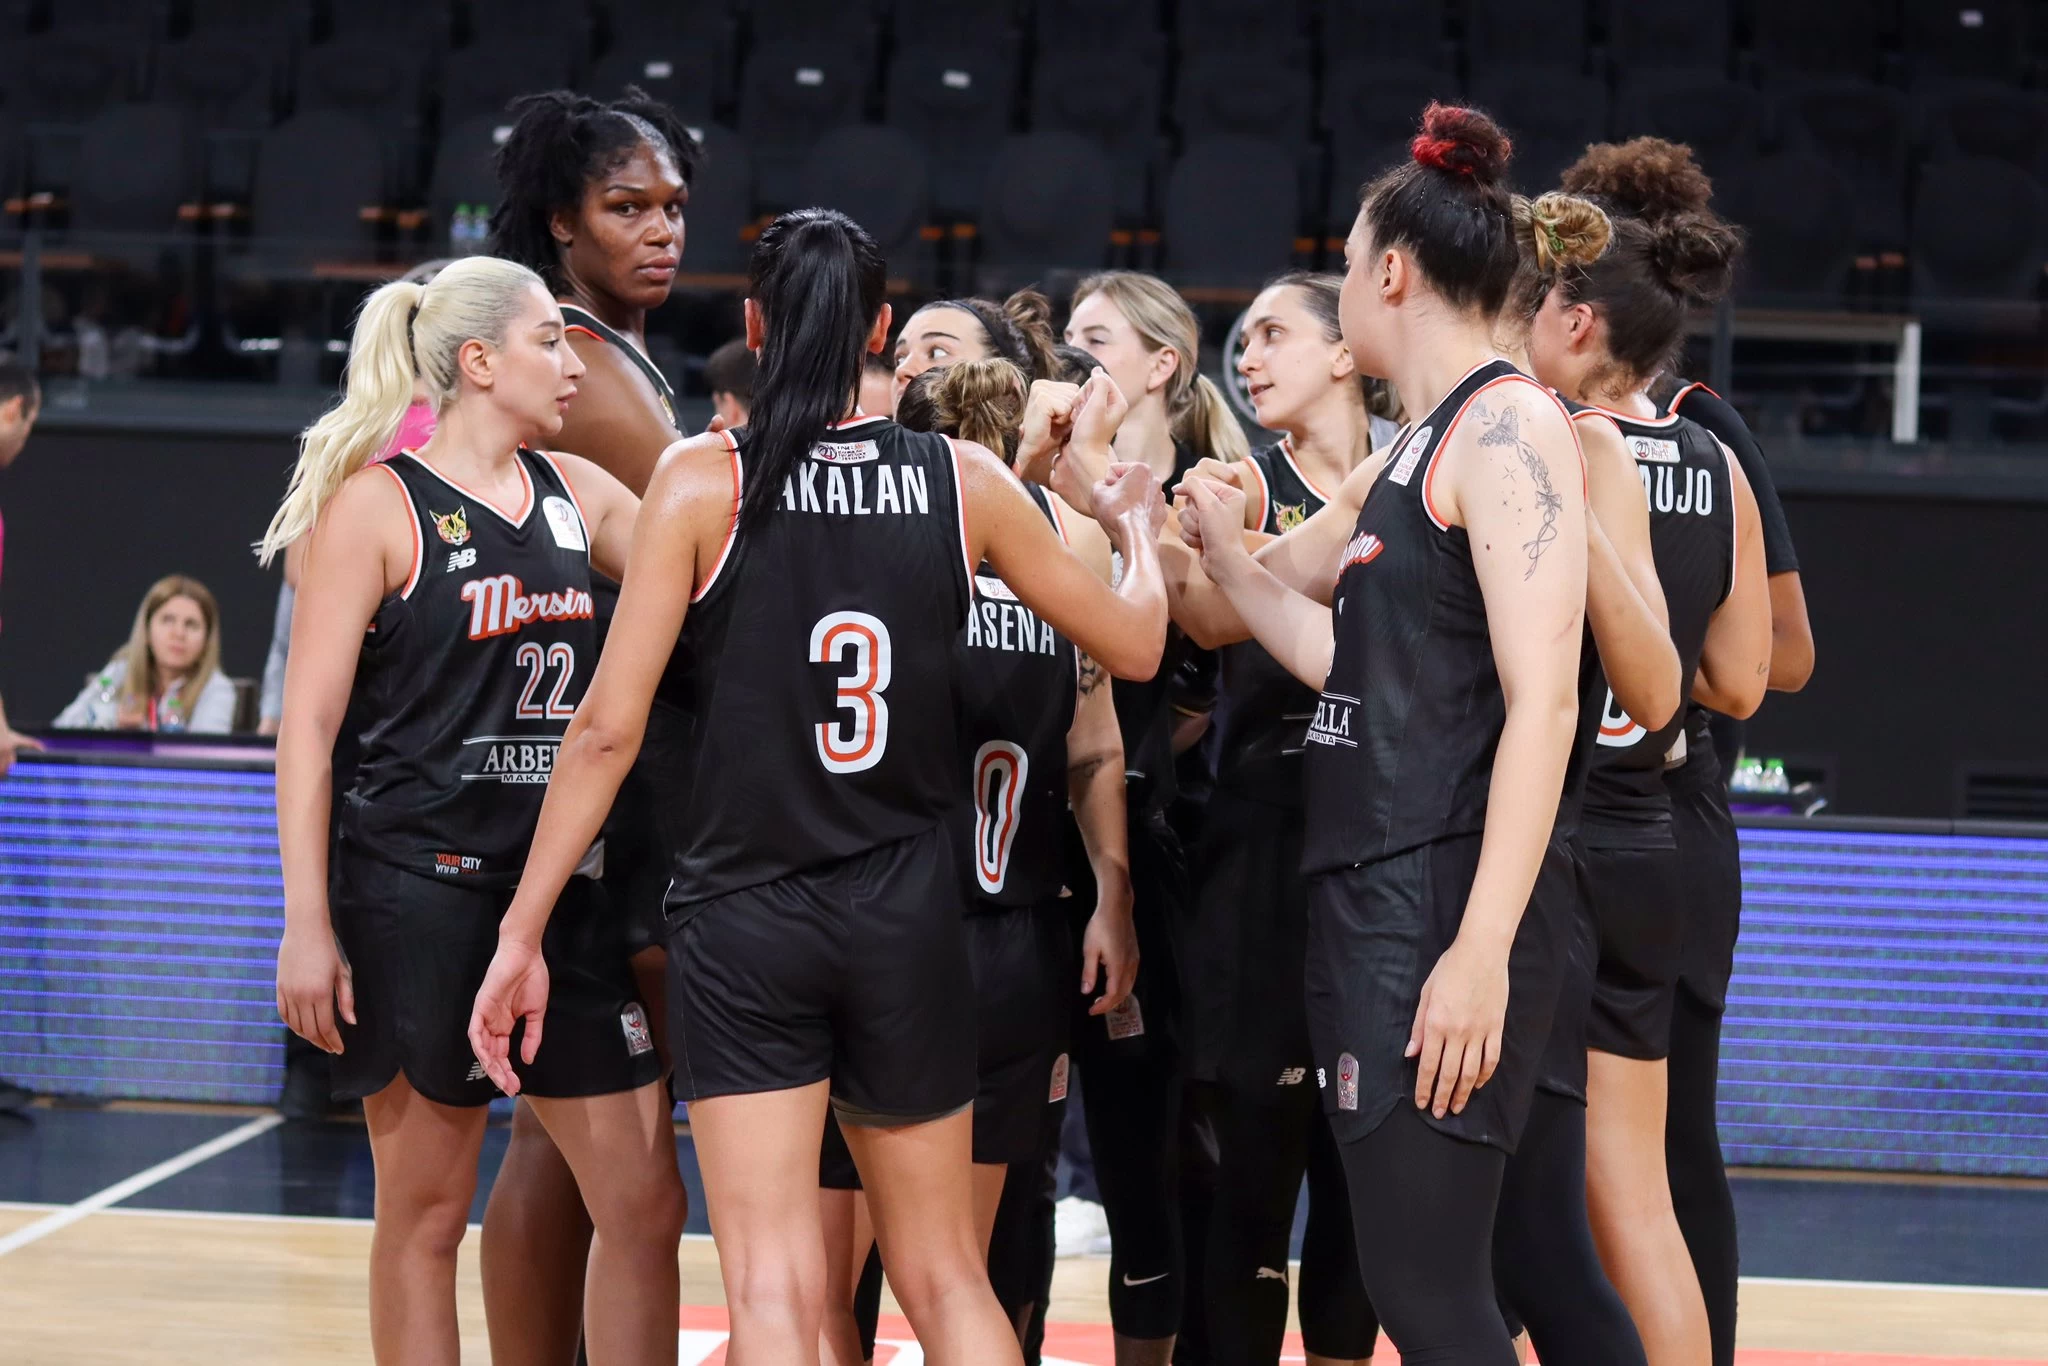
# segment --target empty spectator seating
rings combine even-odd
[[[753,219],[755,193],[752,161],[745,140],[729,130],[712,124],[696,128],[704,156],[693,181],[685,217],[685,240],[682,270],[685,274],[727,274],[745,271],[749,250],[741,235]]]
[[[1653,136],[1691,146],[1700,165],[1713,177],[1732,171],[1760,156],[1772,123],[1769,101],[1754,88],[1716,75],[1675,71],[1626,72],[1612,123],[1614,137],[1624,140],[1639,136]]]
[[[1321,48],[1329,66],[1351,63],[1382,66],[1417,65],[1434,70],[1450,70],[1453,51],[1448,35],[1445,0],[1328,0],[1323,10]]]
[[[1858,247],[1886,252],[1902,250],[1906,235],[1905,188],[1912,137],[1909,105],[1901,91],[1865,82],[1838,80],[1802,84],[1781,96],[1782,139],[1826,160],[1846,178],[1855,196]]]
[[[1015,63],[1009,50],[973,46],[958,39],[913,42],[897,49],[892,62],[888,90],[888,122],[919,140],[930,159],[933,207],[948,218],[969,216],[979,198],[990,151],[1009,132],[1015,97]]]
[[[1823,159],[1795,150],[1757,159],[1731,173],[1716,177],[1715,209],[1744,228],[1747,238],[1737,274],[1736,299],[1750,304],[1825,309],[1843,306],[1845,285],[1856,258],[1855,198],[1849,182]]]
[[[1584,70],[1589,57],[1589,0],[1554,0],[1550,3],[1532,4],[1525,0],[1465,0],[1465,44],[1472,66],[1526,65]]]
[[[1581,155],[1588,144],[1605,140],[1607,129],[1607,94],[1604,82],[1571,66],[1539,67],[1518,64],[1473,71],[1470,94],[1475,103],[1491,112],[1507,132],[1515,148],[1509,175],[1516,186],[1533,195],[1555,187],[1561,172]]]
[[[922,233],[928,218],[928,192],[924,152],[913,139],[897,128],[857,125],[828,133],[813,147],[797,173],[797,198],[803,204],[837,209],[854,219],[873,237],[885,257],[892,278],[916,278],[924,275]]]
[[[2019,85],[2032,59],[2030,23],[2034,6],[2029,0],[1904,0],[1901,45],[1915,87],[1926,88],[1956,80],[1981,80]]]
[[[1608,55],[1614,70],[1625,78],[1635,73],[1678,71],[1724,77],[1730,70],[1734,26],[1731,0],[1610,0],[1608,7]]]
[[[1191,142],[1168,175],[1162,216],[1165,268],[1170,279],[1180,285],[1251,287],[1290,265],[1295,231],[1299,217],[1298,188],[1291,148],[1266,140],[1220,136]]]
[[[1880,54],[1894,25],[1897,0],[1760,0],[1752,15],[1756,60],[1766,81],[1773,84],[1784,79],[1818,75],[1876,79],[1880,73]]]
[[[1116,215],[1112,165],[1096,143],[1072,133],[1036,132],[1011,137],[1002,144],[988,167],[978,218],[982,288],[999,291],[1015,287],[1051,269],[1088,270],[1102,266]]]
[[[1928,167],[1921,180],[1912,225],[1910,259],[1915,308],[1937,324],[1966,321],[1979,326],[1991,322],[2033,330],[2039,323],[2038,293],[2048,252],[2043,223],[2048,223],[2048,195],[2033,177],[2004,161],[1972,156]]]
[[[740,94],[739,130],[746,135],[756,168],[757,192],[764,207],[792,208],[797,200],[796,173],[813,145],[827,132],[862,119],[867,99],[867,67],[863,58],[839,44],[808,37],[769,40],[758,45],[747,63]]]
[[[1150,208],[1152,187],[1163,152],[1160,123],[1162,73],[1157,66],[1147,64],[1141,49],[1105,50],[1077,47],[1064,51],[1042,52],[1034,75],[1029,126],[1036,131],[1068,131],[1094,140],[1107,151],[1115,169],[1119,217],[1128,221],[1144,218]]]

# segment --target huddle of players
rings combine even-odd
[[[1586,1111],[1621,1110],[1600,1182],[1662,1175],[1661,1084],[1585,1057],[1657,1058],[1684,934],[1733,945],[1732,899],[1705,936],[1679,905],[1734,848],[1679,845],[1664,770],[1712,763],[1688,695],[1741,715],[1760,698],[1771,646],[1754,499],[1718,442],[1641,397],[1677,348],[1685,311],[1724,285],[1735,236],[1706,215],[1704,179],[1679,162],[1595,148],[1576,186],[1606,203],[1505,193],[1506,139],[1480,116],[1432,107],[1411,163],[1368,187],[1345,286],[1292,277],[1261,294],[1244,367],[1288,441],[1240,461],[1203,463],[1217,405],[1156,282],[1114,276],[1083,287],[1067,349],[978,300],[933,306],[904,328],[897,421],[850,410],[863,359],[889,336],[881,262],[856,225],[819,211],[784,216],[756,251],[747,326],[762,359],[750,429],[677,443],[650,474],[627,562],[633,496],[594,464],[530,451],[558,436],[582,366],[566,344],[564,286],[482,258],[372,299],[359,326],[345,402],[314,431],[271,547],[332,525],[355,565],[307,575],[331,659],[293,643],[301,733],[279,743],[289,916],[279,995],[292,1026],[342,1052],[371,1113],[381,1236],[407,1203],[469,1202],[408,1172],[473,1164],[490,1083],[527,1095],[595,1225],[582,1316],[593,1361],[671,1354],[680,1209],[650,1020],[593,894],[601,828],[638,750],[666,829],[667,1041],[706,1173],[737,1350],[851,1361],[851,1303],[869,1238],[851,1201],[794,1199],[789,1182],[829,1129],[823,1185],[866,1184],[893,1284],[934,1360],[1012,1360],[1047,1266],[1037,1182],[1074,1032],[1098,1156],[1121,1147],[1155,1172],[1104,1162],[1120,1360],[1166,1359],[1184,1307],[1173,1163],[1180,1080],[1175,937],[1195,991],[1187,1070],[1210,1083],[1220,1168],[1203,1256],[1206,1353],[1219,1363],[1278,1355],[1293,1197],[1306,1168],[1316,1203],[1301,1292],[1312,1358],[1368,1357],[1376,1304],[1407,1360],[1496,1362],[1512,1349],[1496,1296],[1552,1360],[1641,1360],[1689,1360],[1695,1326],[1669,1272],[1606,1281],[1586,1226]],[[1516,873],[1491,815],[1520,723],[1499,644],[1550,613],[1571,621],[1570,708],[1512,799],[1557,792]],[[1175,747],[1166,605],[1191,638],[1226,647],[1199,896],[1187,897],[1163,800]],[[1378,364],[1435,404],[1375,456],[1358,368],[1420,338],[1452,358],[1475,335],[1488,341],[1463,375]],[[355,476],[402,379],[444,409],[431,449]],[[328,885],[322,765],[352,695],[365,746]],[[1447,974],[1482,886],[1500,906],[1492,970]],[[1525,582],[1556,565],[1526,623],[1501,617],[1502,550]],[[599,670],[591,566],[626,582]],[[444,1224],[386,1278],[445,1266],[452,1329],[452,1249]],[[657,170],[686,181],[688,160],[664,130],[628,113]],[[1084,906],[1089,1001],[1073,1022],[1073,904]],[[382,1283],[372,1262],[378,1356],[424,1324],[377,1323]],[[1177,533],[1161,535],[1154,481],[1179,485]],[[328,917],[347,957],[304,967]],[[1569,456],[1580,442],[1591,519],[1569,494]],[[576,325],[610,352],[635,349],[591,314]],[[1585,404],[1568,414],[1524,370]],[[1023,492],[1004,464],[1057,488]],[[1155,780],[1127,800],[1125,765]],[[1639,1151],[1652,1100],[1658,1152]]]

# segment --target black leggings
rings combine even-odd
[[[1408,1100],[1398,1100],[1390,1116],[1362,1139],[1338,1145],[1349,1189],[1354,1229],[1366,1231],[1357,1241],[1364,1286],[1405,1366],[1515,1366],[1517,1356],[1496,1302],[1491,1266],[1492,1233],[1506,1157],[1499,1149],[1454,1138],[1431,1128]]]
[[[1223,1094],[1215,1114],[1220,1161],[1203,1279],[1213,1360],[1252,1366],[1279,1361],[1287,1320],[1289,1248],[1295,1207],[1305,1174],[1309,1189],[1309,1210],[1302,1252],[1299,1305],[1304,1345],[1308,1354],[1347,1361],[1371,1356],[1379,1327],[1360,1277],[1344,1170],[1316,1089],[1306,1084],[1281,1092],[1287,1103],[1258,1103],[1235,1092]]]
[[[1538,1089],[1517,1151],[1507,1162],[1495,1228],[1493,1266],[1502,1300],[1526,1326],[1540,1360],[1581,1366],[1646,1366],[1645,1352],[1631,1316],[1604,1271],[1588,1225],[1585,1182],[1585,1107],[1582,1102]]]
[[[1722,1017],[1681,982],[1673,1016],[1669,1054],[1666,1159],[1675,1212],[1697,1272],[1709,1321],[1714,1366],[1732,1366],[1734,1358],[1739,1261],[1736,1216],[1718,1137],[1716,1099]]]

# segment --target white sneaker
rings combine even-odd
[[[1106,1212],[1101,1205],[1075,1196],[1069,1196],[1057,1202],[1055,1210],[1055,1238],[1056,1256],[1067,1257],[1106,1254],[1111,1247]]]

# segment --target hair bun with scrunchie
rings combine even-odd
[[[1512,145],[1508,137],[1492,119],[1475,109],[1432,102],[1423,113],[1421,133],[1410,144],[1412,159],[1421,166],[1470,179],[1482,185],[1491,185],[1503,179],[1512,154]]]

